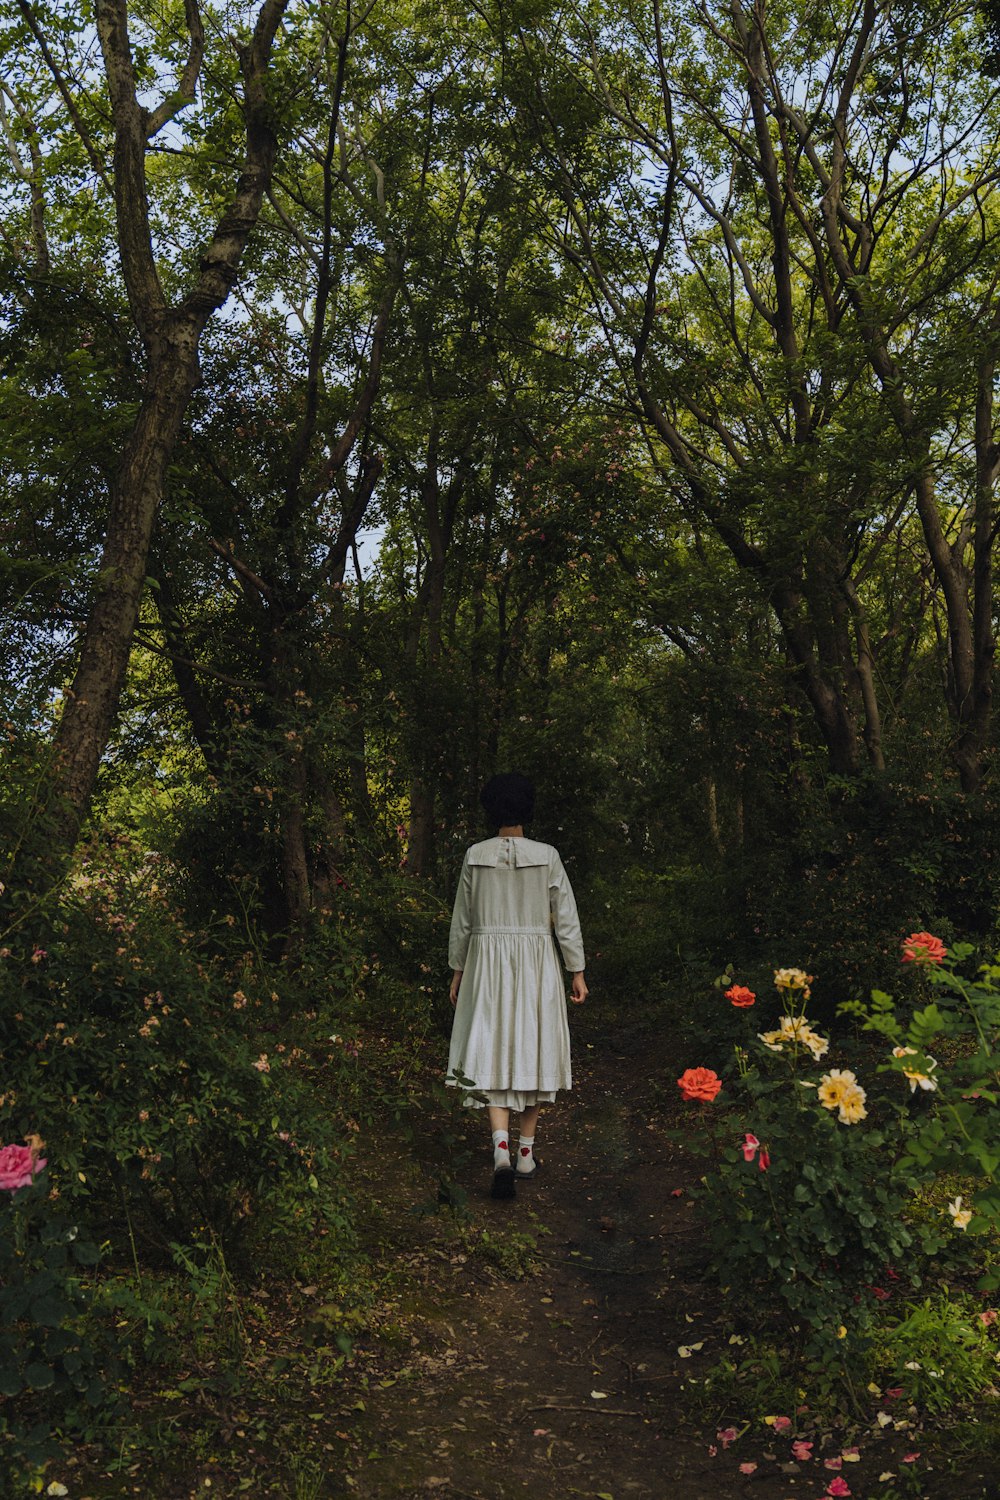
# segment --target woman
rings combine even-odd
[[[496,835],[466,851],[451,923],[449,963],[453,970],[450,998],[455,1009],[448,1068],[448,1083],[470,1080],[486,1096],[494,1148],[493,1197],[507,1199],[515,1196],[515,1181],[532,1179],[538,1169],[533,1152],[540,1103],[553,1101],[557,1090],[571,1088],[570,1050],[564,986],[553,938],[553,930],[572,978],[571,999],[578,1004],[586,1000],[585,960],[575,898],[558,853],[552,846],[526,839],[523,832],[534,811],[535,789],[524,776],[512,773],[492,777],[479,797]],[[512,1168],[508,1135],[510,1109],[520,1112],[518,1168]]]

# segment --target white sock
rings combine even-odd
[[[500,1130],[492,1133],[494,1152],[494,1171],[501,1169],[509,1169],[511,1165],[509,1146],[509,1137],[508,1132]]]
[[[519,1140],[517,1170],[523,1174],[529,1175],[537,1168],[533,1152],[534,1137],[526,1137],[522,1135]]]

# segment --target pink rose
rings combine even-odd
[[[760,1144],[759,1141],[753,1134],[748,1132],[744,1137],[744,1143],[741,1148],[745,1162],[752,1162]]]
[[[12,1145],[0,1147],[0,1190],[15,1191],[31,1183],[35,1175],[47,1165],[47,1160],[38,1156],[29,1146]]]

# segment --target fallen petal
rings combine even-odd
[[[757,1469],[759,1465],[755,1462],[744,1462],[739,1465],[739,1472],[748,1475],[753,1474]]]
[[[823,1459],[824,1467],[829,1470],[840,1470],[842,1466],[843,1460],[840,1456]]]

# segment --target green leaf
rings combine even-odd
[[[32,1390],[42,1390],[50,1388],[54,1383],[56,1377],[52,1368],[39,1362],[35,1362],[27,1366],[25,1373],[25,1381]]]

